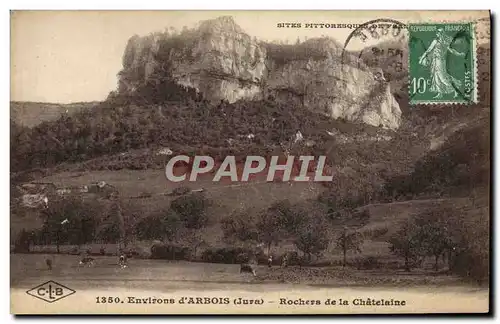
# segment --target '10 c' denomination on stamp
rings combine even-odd
[[[468,104],[477,102],[475,36],[473,23],[447,23],[445,24],[409,24],[409,88],[410,104],[433,104],[437,103]]]

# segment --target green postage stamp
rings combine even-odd
[[[468,104],[477,102],[476,71],[476,53],[475,32],[473,23],[444,23],[440,24],[409,24],[409,88],[410,104]]]

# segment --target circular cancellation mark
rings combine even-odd
[[[368,21],[360,25],[350,33],[346,39],[342,52],[341,64],[342,72],[346,66],[352,66],[362,70],[369,71],[373,73],[375,80],[382,82],[390,82],[399,89],[392,89],[403,96],[408,94],[408,25],[394,19],[382,18]]]

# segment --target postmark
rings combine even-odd
[[[418,24],[410,23],[408,27],[410,37],[409,44],[409,96],[411,105],[424,104],[469,104],[477,102],[476,43],[473,23],[454,23]]]
[[[395,19],[383,18],[371,20],[359,25],[350,33],[345,42],[342,54],[342,66],[351,65],[354,61],[357,68],[364,70],[369,70],[374,74],[374,79],[380,83],[389,84],[392,94],[399,98],[406,98],[408,91],[408,33],[406,24]]]

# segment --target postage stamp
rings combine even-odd
[[[439,103],[454,104],[468,104],[477,102],[476,71],[476,43],[473,23],[446,23],[442,24],[409,24],[409,88],[410,104],[435,104]]]

